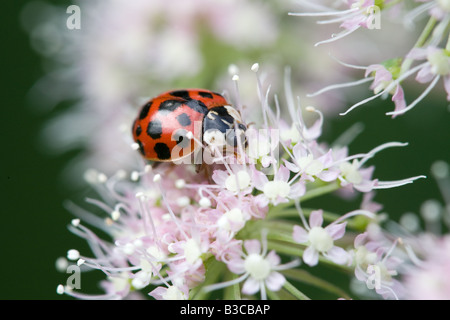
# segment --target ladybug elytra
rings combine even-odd
[[[202,147],[202,141],[210,145],[237,147],[237,136],[244,137],[236,133],[238,130],[245,133],[246,127],[242,122],[239,112],[230,105],[222,95],[205,89],[185,89],[165,92],[150,100],[143,106],[133,124],[132,131],[134,141],[138,144],[140,152],[145,159],[158,162],[170,162],[181,159],[190,155],[195,151]]]

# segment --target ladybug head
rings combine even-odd
[[[231,106],[226,105],[209,109],[203,121],[203,140],[209,145],[220,147],[224,147],[227,145],[233,147],[238,147],[238,138],[240,138],[241,145],[245,146],[246,142],[245,137],[246,126],[242,122],[239,112]]]

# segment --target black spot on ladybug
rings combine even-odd
[[[156,143],[154,150],[156,152],[157,156],[160,160],[166,160],[170,158],[170,156],[171,156],[169,147],[164,143]]]
[[[190,96],[188,91],[184,90],[176,90],[178,91],[173,91],[169,94],[173,96],[182,98],[186,100],[191,100],[192,98]]]
[[[189,126],[191,124],[191,120],[189,116],[185,113],[179,114],[176,118],[181,126]]]
[[[182,105],[183,102],[178,100],[166,100],[160,103],[159,110],[161,112],[166,112],[164,113],[172,112]]]
[[[213,95],[211,93],[204,91],[199,91],[198,93],[201,97],[208,98],[213,98]]]
[[[186,136],[186,135],[188,131],[184,129],[178,129],[173,135],[172,140],[176,141],[178,146],[182,148],[185,148],[189,146],[190,145],[190,141]]]
[[[141,141],[139,140],[137,140],[137,143],[139,147],[139,149],[138,149],[140,153],[144,156],[145,156],[145,152],[144,147]]]
[[[160,121],[156,119],[154,119],[148,123],[147,132],[147,133],[151,138],[156,139],[160,138],[162,134],[162,125]]]
[[[151,107],[153,102],[151,101],[147,103],[142,107],[142,108],[139,115],[139,119],[141,119],[141,120],[147,117],[149,111]]]
[[[138,136],[141,134],[142,130],[141,126],[139,125],[137,125],[135,132],[137,137]]]
[[[198,100],[191,100],[186,102],[186,105],[190,108],[199,113],[206,114],[208,110],[208,109],[204,103]]]

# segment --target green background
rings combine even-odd
[[[27,92],[42,74],[41,58],[30,49],[28,36],[20,27],[19,14],[23,1],[2,1],[1,33],[2,37],[2,71],[1,162],[1,228],[0,299],[67,299],[56,294],[57,285],[64,282],[67,276],[56,271],[55,262],[58,257],[64,256],[69,248],[85,248],[85,244],[66,229],[73,216],[62,207],[65,200],[75,198],[82,190],[75,190],[62,183],[61,172],[70,159],[77,155],[77,150],[59,156],[43,154],[38,138],[47,121],[62,112],[68,106],[62,105],[49,112],[40,112],[27,102]],[[376,165],[375,176],[383,180],[393,180],[424,174],[429,178],[400,188],[379,191],[374,199],[384,205],[384,210],[395,218],[408,211],[418,212],[423,201],[432,198],[442,201],[435,182],[430,175],[430,166],[436,160],[450,161],[450,115],[447,103],[441,90],[443,86],[441,81],[435,91],[441,93],[435,98],[430,96],[408,114],[393,120],[383,114],[392,109],[392,105],[378,100],[345,116],[326,120],[325,124],[324,141],[330,141],[356,121],[365,123],[365,130],[351,145],[350,153],[365,152],[387,141],[410,142],[408,147],[385,150],[368,163]],[[82,278],[82,288],[96,288],[96,275],[87,275]],[[338,208],[342,212],[347,208]]]

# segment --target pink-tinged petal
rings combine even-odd
[[[279,291],[284,284],[286,280],[284,276],[281,273],[277,272],[271,272],[267,278],[265,280],[265,284],[269,290],[275,292]]]
[[[309,223],[311,228],[315,227],[319,227],[322,226],[323,220],[323,211],[321,210],[314,210],[316,211],[312,211],[309,219]]]
[[[255,278],[249,277],[245,282],[242,288],[242,293],[250,295],[253,294],[257,293],[260,289],[260,281],[253,279]]]
[[[365,193],[363,196],[363,200],[361,204],[361,209],[369,211],[375,213],[379,212],[383,207],[382,205],[376,202],[372,201],[375,194],[374,192],[368,192],[370,193]]]
[[[423,48],[414,48],[407,54],[406,58],[408,59],[421,60],[426,59],[427,55],[427,50]]]
[[[167,292],[167,288],[162,286],[158,287],[148,294],[157,300],[163,300],[163,295]]]
[[[294,158],[299,159],[308,155],[308,151],[306,149],[303,145],[302,143],[299,143],[295,145],[292,151],[293,153]]]
[[[265,259],[269,262],[271,267],[274,267],[280,264],[281,263],[281,259],[276,253],[274,250],[271,250],[267,255]]]
[[[220,170],[215,170],[213,174],[212,173],[212,178],[215,183],[221,186],[223,186],[225,185],[225,181],[228,177],[228,173],[226,171]]]
[[[330,150],[325,154],[319,157],[317,160],[319,160],[324,166],[326,168],[330,167],[333,163],[334,162],[333,157],[333,151],[332,149],[328,149]]]
[[[345,230],[347,222],[343,222],[345,223],[334,224],[327,226],[325,229],[330,236],[335,240],[339,239],[343,237],[345,233]]]
[[[295,242],[300,243],[304,243],[308,242],[308,232],[303,228],[297,225],[296,224],[293,228],[293,238]]]
[[[253,254],[251,253],[260,254],[261,252],[261,245],[259,241],[255,239],[251,240],[248,240],[244,241],[244,246],[246,250],[247,254]]]
[[[363,245],[364,242],[366,241],[368,234],[369,233],[365,232],[355,237],[354,243],[354,247],[356,248]]]
[[[448,75],[444,77],[444,87],[447,94],[447,101],[450,101],[450,75]]]
[[[375,167],[373,166],[372,166],[365,168],[361,168],[359,169],[359,173],[360,173],[363,180],[371,180]]]
[[[358,185],[354,185],[354,188],[359,191],[362,192],[368,192],[372,191],[375,186],[377,185],[378,181],[376,178],[375,180],[371,181],[364,181],[360,184]]]
[[[236,274],[243,274],[245,271],[245,260],[244,260],[240,258],[232,258],[234,259],[231,259],[227,262],[227,266],[230,271]]]
[[[350,256],[348,252],[342,248],[340,247],[334,246],[325,254],[326,258],[337,264],[345,264],[349,262],[350,260]]]
[[[373,64],[368,66],[365,72],[365,77],[367,77],[373,73],[374,71],[375,73],[375,74],[379,71],[385,69],[385,67],[379,64]]]
[[[291,171],[295,173],[298,173],[300,170],[300,168],[296,165],[284,159],[285,166]]]
[[[420,69],[420,70],[417,74],[415,79],[420,83],[427,83],[431,81],[435,76],[435,74],[433,74],[431,64],[426,64],[425,66]]]
[[[398,84],[395,92],[392,98],[393,103],[394,101],[395,107],[394,112],[398,112],[405,109],[406,107],[406,102],[404,96],[404,92],[401,86],[399,85]],[[394,114],[393,117],[394,119],[397,114]]]
[[[336,168],[330,168],[332,169],[325,170],[321,172],[318,176],[322,181],[329,182],[333,181],[337,179],[340,173],[340,170]]]
[[[360,281],[366,281],[367,279],[367,275],[360,267],[356,267],[355,270],[355,277]]]
[[[319,254],[315,249],[310,246],[304,251],[303,256],[303,261],[310,266],[314,266],[318,264]]]
[[[290,176],[290,172],[289,169],[282,165],[281,165],[278,171],[276,172],[274,177],[274,181],[281,181],[286,182],[288,181]]]
[[[302,196],[306,193],[306,188],[303,182],[299,182],[294,184],[290,187],[289,198],[293,199],[298,198]]]
[[[269,203],[269,199],[263,194],[257,195],[254,199],[255,204],[260,208],[267,208],[267,207]]]
[[[252,168],[251,173],[251,178],[254,185],[257,190],[263,191],[264,187],[265,184],[269,181],[266,175],[263,173],[259,171],[254,168]]]
[[[313,125],[308,128],[305,131],[304,135],[306,139],[310,140],[314,140],[320,137],[322,133],[323,117],[320,117],[319,119],[315,121]]]

